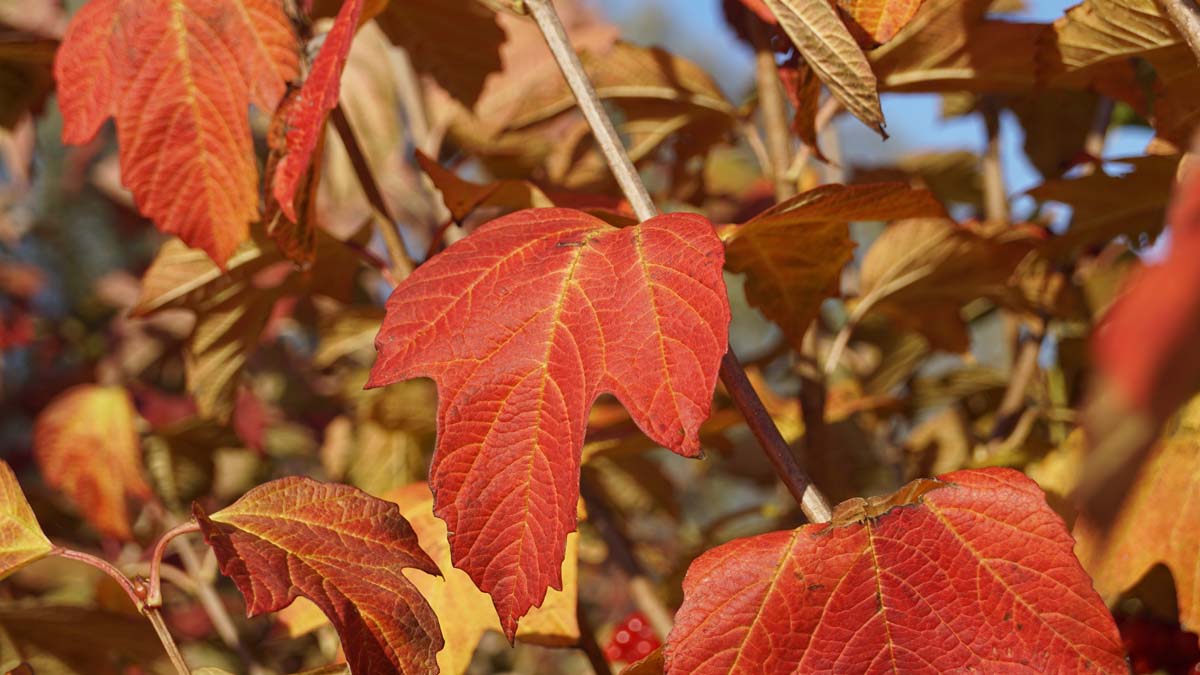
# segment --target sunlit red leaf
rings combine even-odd
[[[1072,541],[1059,517],[1050,510],[1036,484],[1012,469],[986,469],[946,474],[939,479],[916,481],[892,496],[844,501],[835,511],[833,522],[741,539],[705,553],[691,565],[684,582],[685,599],[666,647],[667,673],[894,673],[939,675],[946,672],[1093,673],[1128,673],[1116,625],[1072,552]]]
[[[126,501],[130,497],[145,499],[152,494],[143,477],[140,441],[135,425],[136,413],[129,395],[125,388],[81,385],[62,394],[43,409],[36,422],[34,430],[34,451],[44,478],[49,485],[64,492],[79,508],[81,515],[103,533],[117,538],[130,539],[132,535]]]
[[[0,579],[20,568],[49,554],[54,547],[43,533],[32,510],[27,501],[16,478],[8,464],[0,459]]]
[[[327,115],[338,103],[341,77],[363,9],[363,0],[347,0],[343,4],[314,61],[308,76],[288,110],[286,148],[273,176],[271,188],[285,215],[294,223],[299,219],[295,205],[296,193],[323,137]]]
[[[190,0],[168,3],[127,0],[91,0],[73,17],[54,65],[64,122],[63,139],[71,144],[91,140],[107,117],[115,117],[120,150],[122,182],[131,189],[140,210],[166,232],[175,233],[191,245],[203,249],[222,266],[249,231],[249,223],[258,217],[257,171],[249,128],[249,103],[271,112],[298,69],[295,35],[281,4],[273,0]]]
[[[435,672],[435,653],[444,645],[435,615],[402,570],[412,568],[436,575],[439,569],[418,544],[416,534],[394,504],[370,496],[350,486],[320,483],[304,477],[283,478],[254,488],[232,505],[208,516],[196,505],[195,515],[218,560],[221,571],[232,579],[245,597],[249,616],[282,609],[302,595],[322,609],[337,629],[351,669],[356,673],[411,672]]]
[[[854,243],[849,239],[848,223],[852,221],[944,216],[945,209],[928,191],[912,189],[902,183],[858,185],[827,185],[808,191],[777,205],[730,231],[727,240],[727,266],[731,271],[747,273],[746,293],[748,301],[781,326],[792,344],[798,349],[808,326],[817,315],[822,301],[838,295],[842,268],[852,257]]]
[[[507,635],[514,635],[518,618],[542,600],[548,587],[561,588],[561,564],[567,534],[575,529],[580,455],[590,405],[601,392],[613,393],[631,412],[633,419],[655,441],[687,457],[699,454],[698,428],[707,416],[720,358],[726,348],[729,311],[721,275],[722,249],[709,221],[692,214],[662,215],[637,226],[618,229],[584,213],[564,208],[522,211],[491,222],[419,268],[392,294],[376,345],[380,355],[368,384],[375,387],[418,376],[433,377],[439,384],[438,445],[431,471],[437,514],[447,522],[455,565],[466,571],[494,600]]]

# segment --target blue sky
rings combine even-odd
[[[711,72],[728,94],[737,100],[752,82],[753,58],[749,49],[738,41],[724,22],[719,0],[590,0],[592,4],[611,19],[622,25],[624,36],[635,42],[652,42],[694,60]],[[885,142],[856,120],[844,115],[837,121],[845,160],[849,164],[886,164],[899,155],[926,150],[966,149],[981,152],[985,143],[982,121],[976,116],[941,120],[939,98],[934,95],[909,95],[884,95],[883,107],[891,139]],[[1022,150],[1023,134],[1013,118],[1004,118],[1001,130],[1001,150],[1007,188],[1012,195],[1019,195],[1039,183],[1041,179],[1025,158]],[[1105,157],[1121,157],[1140,154],[1151,137],[1148,129],[1123,128],[1112,131],[1107,138]],[[1027,21],[1050,22],[1061,16],[1064,10],[1076,3],[1071,0],[1026,0],[1026,10],[1012,18]],[[1016,215],[1021,216],[1022,204],[1018,201]]]

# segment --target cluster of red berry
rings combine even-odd
[[[633,663],[645,657],[658,648],[661,643],[644,615],[640,612],[633,612],[617,625],[604,651],[606,659],[611,663]]]

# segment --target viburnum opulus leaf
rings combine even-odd
[[[179,0],[172,2],[133,0],[91,0],[74,15],[55,60],[58,99],[64,119],[63,138],[67,143],[83,143],[92,139],[108,116],[116,120],[122,180],[132,192],[139,209],[163,231],[177,234],[191,246],[203,249],[221,266],[249,233],[249,224],[258,217],[258,175],[249,126],[249,104],[273,112],[289,81],[298,75],[298,42],[280,0]]]
[[[353,673],[436,673],[436,654],[444,644],[435,614],[402,570],[410,567],[437,576],[438,567],[420,547],[417,536],[396,505],[346,485],[321,483],[307,478],[289,477],[257,486],[232,505],[210,515],[194,506],[194,514],[224,573],[232,579],[246,599],[249,616],[284,608],[301,595],[321,608],[337,630]]]
[[[692,564],[684,581],[685,598],[666,646],[666,673],[696,675],[764,672],[935,675],[952,672],[1055,674],[1128,674],[1116,625],[1072,551],[1072,539],[1036,484],[1015,470],[995,468],[948,473],[935,480],[919,480],[888,497],[849,500],[836,507],[832,522],[736,540],[705,553]]]
[[[707,418],[721,356],[726,351],[729,309],[721,271],[724,252],[710,222],[694,214],[667,214],[621,230],[580,211],[556,208],[521,211],[491,222],[422,266],[393,292],[376,344],[379,355],[367,386],[381,386],[412,377],[433,377],[439,386],[438,443],[430,474],[437,515],[448,523],[453,561],[493,598],[506,634],[512,639],[518,619],[543,599],[548,587],[561,588],[561,566],[567,534],[575,529],[581,451],[590,405],[602,393],[615,394],[648,437],[684,456],[699,455],[698,427]]]

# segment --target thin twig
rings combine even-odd
[[[136,587],[132,581],[113,565],[104,559],[83,552],[61,547],[57,547],[51,551],[51,555],[82,562],[102,571],[114,580],[127,594],[135,606],[152,624],[168,656],[180,675],[191,675],[191,671],[183,658],[173,637],[167,628],[162,616],[157,607],[148,606],[144,593]]]
[[[791,138],[787,116],[787,108],[780,82],[775,57],[765,25],[758,21],[749,22],[756,55],[756,83],[759,105],[766,136],[766,146],[769,164],[765,169],[773,181],[777,201],[783,201],[795,195],[796,191],[794,182],[788,180],[787,169],[791,155]]]
[[[342,108],[339,104],[331,111],[330,118],[346,150],[358,180],[368,201],[383,222],[379,230],[391,259],[391,270],[394,278],[401,280],[407,277],[415,267],[409,256],[398,230],[396,221],[384,198],[360,144]]]
[[[1028,335],[1022,343],[1012,369],[1012,375],[1001,402],[996,412],[990,439],[991,443],[995,444],[1007,438],[1020,420],[1025,407],[1026,392],[1038,370],[1038,357],[1045,334],[1045,320],[1039,320],[1039,325],[1034,334]]]
[[[150,561],[150,577],[149,581],[150,587],[146,602],[147,606],[154,607],[162,607],[160,570],[166,546],[176,537],[181,535],[199,531],[199,524],[193,520],[180,524],[169,530],[160,537],[152,553]]]
[[[159,608],[147,607],[142,611],[148,618],[165,649],[170,660],[180,675],[191,675],[190,669],[168,629]]]
[[[751,431],[762,447],[775,470],[809,521],[815,523],[828,521],[831,516],[829,504],[798,464],[790,448],[754,390],[744,370],[732,352],[727,352],[721,363],[721,373],[722,381],[737,406],[742,412]]]
[[[1195,0],[1158,0],[1159,4],[1166,13],[1170,20],[1182,35],[1199,62],[1200,62],[1200,9]]]
[[[537,23],[585,118],[589,124],[611,170],[639,220],[645,221],[659,214],[637,171],[621,143],[618,133],[603,106],[577,54],[571,46],[562,23],[550,0],[529,0],[525,4]]]
[[[85,563],[103,572],[113,579],[128,595],[136,608],[142,611],[146,605],[145,593],[137,588],[131,580],[112,564],[105,560],[96,556],[79,551],[62,547],[57,547],[51,551],[52,555]]]
[[[1000,147],[999,114],[996,103],[991,99],[985,97],[980,108],[985,122],[987,137],[987,146],[981,161],[981,169],[984,197],[984,214],[987,221],[1008,223],[1010,217],[1008,200],[1000,158]]]
[[[610,118],[605,111],[577,55],[569,42],[562,24],[550,0],[526,0],[525,5],[536,20],[594,135],[612,172],[639,220],[645,221],[657,215],[657,209],[624,148]],[[786,443],[748,381],[744,370],[731,351],[723,356],[720,372],[722,381],[731,392],[737,391],[735,401],[780,476],[799,503],[806,516],[815,522],[827,521],[831,515],[827,502],[799,467]]]

